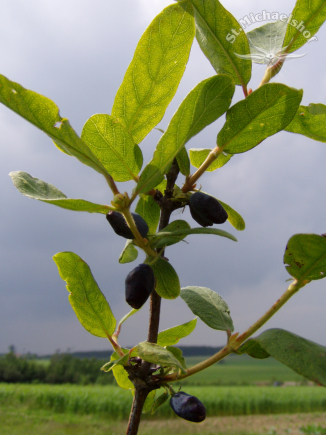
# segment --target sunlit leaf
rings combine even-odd
[[[303,135],[320,142],[326,142],[326,106],[322,104],[309,104],[309,106],[300,106],[295,116],[292,121],[285,129],[286,131]]]
[[[195,33],[194,20],[191,5],[185,2],[181,4],[174,4],[167,7],[154,19],[140,39],[133,58],[115,98],[112,110],[112,116],[119,118],[120,122],[124,124],[136,143],[141,142],[146,135],[161,121],[167,107],[175,94],[185,69]]]
[[[148,195],[142,195],[139,200],[136,207],[135,212],[144,218],[149,227],[149,234],[155,234],[159,221],[160,217],[160,208],[158,204],[154,200],[152,196]]]
[[[200,47],[218,74],[228,74],[232,76],[236,84],[243,86],[249,82],[251,75],[251,60],[238,58],[235,53],[244,55],[250,53],[248,41],[243,30],[236,19],[230,12],[226,10],[218,0],[189,0],[193,6],[194,10],[196,25],[196,37]],[[231,33],[233,28],[239,33],[238,37]]]
[[[171,121],[167,129],[161,138],[155,150],[153,158],[141,173],[139,182],[136,189],[136,193],[146,192],[153,188],[162,180],[164,172],[188,141],[202,130],[221,116],[227,110],[230,105],[235,88],[234,83],[231,77],[224,75],[218,75],[205,80],[199,83],[187,96],[181,104]]]
[[[89,267],[77,254],[70,252],[62,252],[55,255],[53,258],[58,268],[60,276],[67,284],[67,289],[70,294],[69,300],[80,322],[84,327],[88,331],[95,336],[107,338],[113,334],[116,325],[116,321],[113,315],[110,307],[105,297],[99,288],[91,272]]]
[[[121,365],[123,366],[127,364],[129,357],[128,353],[118,359],[114,360],[112,360],[109,362],[103,365],[101,368],[102,371],[107,372],[111,371],[115,365]]]
[[[207,288],[203,287],[190,286],[181,289],[180,296],[187,304],[191,311],[210,327],[217,330],[232,331],[234,329],[232,320],[230,316],[230,311],[228,305],[222,298],[222,297],[215,292]]]
[[[211,149],[207,149],[191,148],[189,151],[190,162],[194,167],[199,168],[204,162],[212,150]],[[206,171],[211,172],[223,166],[231,159],[232,155],[233,154],[225,154],[223,153],[218,156],[218,158],[213,161]]]
[[[282,84],[274,83],[266,84],[250,94],[246,99],[242,100],[233,106],[228,110],[225,123],[217,138],[217,145],[226,152],[233,154],[246,152],[256,146],[265,139],[284,129],[291,121],[294,117],[299,107],[302,96],[302,91],[294,89]]]
[[[82,211],[92,213],[101,213],[106,214],[112,207],[105,205],[96,204],[91,202],[80,199],[74,199],[68,198],[58,189],[54,186],[39,179],[33,177],[29,174],[22,171],[16,171],[9,174],[16,188],[25,196],[44,202],[58,206],[65,209],[76,211]]]
[[[59,110],[53,101],[41,95],[29,90],[27,90],[17,83],[12,82],[0,74],[0,102],[44,132],[52,139],[57,147],[63,152],[69,155],[77,158],[83,163],[91,167],[104,175],[108,174],[106,170],[102,164],[83,141],[77,135],[66,118],[62,118],[59,114]]]
[[[125,264],[126,263],[132,262],[136,260],[138,256],[138,252],[134,245],[134,241],[132,240],[127,240],[127,241],[123,250],[119,258],[119,263]]]
[[[142,166],[143,160],[142,153],[138,145],[136,145],[124,126],[111,116],[104,114],[96,114],[87,120],[83,128],[81,138],[86,143],[93,153],[100,161],[116,182],[117,181],[121,182],[134,179],[135,180]]]
[[[112,367],[113,374],[115,378],[117,383],[121,388],[129,390],[129,389],[133,390],[135,388],[134,387],[133,383],[129,380],[127,371],[126,371],[122,365],[117,364]],[[121,358],[115,351],[111,356],[111,361],[119,360]],[[127,349],[123,349],[122,348],[123,352],[127,353],[130,351]]]
[[[178,343],[180,339],[185,337],[191,334],[195,328],[197,323],[197,318],[181,325],[170,328],[166,330],[162,331],[158,334],[157,344],[163,347],[167,346],[171,346]]]
[[[326,0],[297,0],[296,4],[291,15],[291,21],[287,28],[287,30],[284,41],[284,47],[287,47],[290,43],[290,52],[297,50],[305,44],[319,29],[326,19]]]

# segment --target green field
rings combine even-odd
[[[128,418],[132,397],[131,392],[112,386],[46,385],[0,384],[0,405],[13,406],[24,406],[29,409],[50,410],[56,413],[70,413],[84,415],[91,414],[118,420]],[[204,403],[207,411],[207,416],[220,416],[309,412],[325,411],[326,407],[326,389],[319,387],[288,387],[284,388],[276,387],[236,387],[188,386],[183,388],[187,393],[195,395]],[[146,415],[145,418],[172,418],[176,416],[166,402],[154,416]]]
[[[183,385],[242,385],[265,384],[273,384],[274,381],[287,382],[307,383],[306,379],[293,371],[273,358],[269,358],[261,360],[252,358],[247,355],[236,356],[231,354],[229,357],[201,372],[183,381]],[[199,357],[186,358],[188,368],[204,359]]]

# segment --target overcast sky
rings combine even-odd
[[[113,232],[104,215],[72,212],[24,197],[13,186],[8,172],[21,170],[56,186],[68,196],[108,204],[113,199],[102,176],[76,159],[60,152],[48,137],[4,106],[0,105],[0,195],[1,205],[0,248],[0,354],[13,344],[19,352],[51,353],[57,350],[110,350],[108,341],[90,335],[79,323],[68,301],[68,293],[51,257],[59,251],[74,251],[87,262],[118,320],[130,309],[124,300],[124,282],[126,274],[145,258],[141,253],[136,262],[122,265],[117,262],[125,241]],[[204,190],[228,203],[245,217],[247,229],[238,233],[228,222],[221,227],[237,236],[238,242],[212,236],[188,236],[187,242],[170,247],[165,253],[180,276],[181,286],[199,285],[211,288],[220,294],[229,304],[236,331],[242,332],[267,310],[287,288],[288,275],[283,264],[283,256],[287,240],[295,233],[326,233],[325,184],[326,149],[324,144],[301,136],[283,132],[268,139],[251,151],[234,157],[225,167],[203,177],[200,183]],[[110,113],[115,95],[140,37],[150,22],[172,0],[58,0],[54,2],[14,0],[0,3],[0,73],[27,88],[51,98],[79,134],[86,120],[95,113]],[[326,280],[320,280],[305,287],[262,328],[281,327],[326,346],[325,326]],[[307,44],[297,53],[308,53],[305,57],[287,62],[274,80],[304,90],[303,104],[326,103],[325,49],[326,31],[324,26],[317,35],[318,41]],[[189,63],[176,96],[159,126],[164,129],[183,98],[199,81],[214,75],[214,71],[194,41]],[[265,10],[289,14],[295,4],[288,0],[238,2],[223,2],[238,20],[245,15]],[[148,301],[142,310],[124,324],[120,341],[123,346],[134,345],[147,338]],[[191,320],[194,316],[182,300],[163,301],[161,330]],[[225,344],[225,333],[211,330],[199,320],[195,332],[179,344],[216,345]],[[223,117],[189,142],[187,147],[214,147],[216,136],[225,121]],[[151,158],[160,134],[154,129],[141,145],[146,163]],[[254,65],[250,87],[256,89],[264,72],[264,66]],[[186,219],[193,227],[198,226],[186,211],[174,213],[173,219]],[[241,88],[237,87],[234,102],[242,98]],[[125,183],[120,189],[132,191],[133,183]]]

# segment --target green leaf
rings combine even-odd
[[[201,82],[190,92],[181,104],[171,121],[166,131],[162,136],[157,146],[152,160],[144,169],[140,176],[140,179],[136,189],[137,193],[145,192],[155,187],[161,180],[166,169],[182,149],[187,141],[221,116],[227,110],[231,103],[235,88],[233,80],[228,76],[222,75],[212,77]]]
[[[104,175],[109,175],[102,164],[83,141],[78,136],[71,126],[68,120],[59,116],[59,110],[53,101],[41,95],[29,90],[27,90],[17,83],[12,82],[2,75],[0,75],[0,102],[18,114],[48,135],[59,149],[63,152],[78,159],[83,163],[91,167]]]
[[[246,353],[250,356],[257,359],[265,359],[269,357],[270,355],[269,353],[265,351],[255,339],[248,339],[236,352],[236,354],[241,355],[245,353]]]
[[[126,371],[122,365],[117,364],[113,366],[112,371],[117,383],[121,388],[129,390],[129,389],[133,390],[135,388],[134,387],[133,383],[129,380],[127,371]],[[111,356],[111,361],[119,360],[121,358],[115,351]],[[124,352],[128,354],[129,350],[127,349],[122,349],[123,351]]]
[[[187,366],[186,368],[186,362],[184,356],[183,358],[182,350],[176,347],[172,346],[166,346],[166,349],[174,355],[175,357],[181,364],[186,370]]]
[[[117,93],[112,110],[112,116],[119,118],[120,123],[124,124],[136,143],[140,143],[144,138],[162,119],[166,109],[175,94],[185,69],[188,59],[195,32],[194,20],[191,5],[185,2],[181,4],[174,4],[167,7],[155,18],[142,36],[138,44],[132,61],[128,68],[123,81]]]
[[[320,345],[287,331],[280,329],[269,329],[251,340],[257,343],[268,353],[274,358],[289,367],[297,373],[326,387],[326,347]]]
[[[66,288],[70,294],[69,300],[80,322],[88,332],[96,336],[106,338],[111,337],[115,329],[116,321],[113,315],[110,307],[105,297],[99,288],[93,276],[89,267],[77,254],[70,252],[62,252],[55,255],[53,258],[58,268],[60,276],[67,284]]]
[[[134,241],[132,240],[127,240],[127,241],[123,250],[120,255],[119,259],[119,263],[125,264],[126,263],[132,262],[137,259],[138,255],[138,252],[134,245]]]
[[[194,234],[212,234],[228,238],[234,241],[238,240],[231,234],[223,230],[212,228],[191,228],[189,229],[183,229],[171,232],[161,232],[157,234],[151,243],[152,246],[156,248],[171,245],[179,242],[184,239],[187,235]]]
[[[180,171],[183,175],[188,176],[190,175],[190,162],[189,157],[187,151],[185,147],[183,147],[177,155],[176,158]]]
[[[80,199],[72,199],[68,198],[58,189],[54,186],[39,179],[33,177],[28,173],[21,171],[14,171],[9,174],[16,188],[25,196],[44,202],[58,206],[65,209],[76,211],[82,211],[92,213],[101,213],[106,214],[112,207],[105,205],[96,204],[91,202]]]
[[[228,74],[234,78],[236,84],[243,86],[249,82],[251,75],[251,60],[238,58],[235,53],[244,55],[250,53],[249,44],[246,35],[233,15],[223,7],[221,3],[217,0],[189,0],[194,8],[196,27],[196,37],[199,45],[205,55],[208,59],[215,70],[219,74]],[[232,37],[231,29],[235,29],[240,33],[236,38]]]
[[[325,236],[321,236],[314,234],[297,234],[290,238],[287,245],[284,257],[284,263],[287,265],[286,268],[289,274],[297,280],[316,280],[324,278],[326,275],[326,240]]]
[[[259,64],[269,64],[271,67],[271,59],[265,53],[269,54],[270,53],[276,54],[282,52],[283,43],[285,35],[287,28],[287,23],[282,21],[276,21],[274,22],[267,23],[259,27],[252,30],[246,34],[249,42],[250,50],[250,57],[254,63]]]
[[[190,225],[186,221],[182,220],[177,220],[172,222],[154,236],[151,239],[151,244],[157,248],[161,248],[163,247],[172,245],[181,241],[187,235],[175,237],[174,236],[170,237],[170,235],[174,231],[181,229],[190,229]]]
[[[123,125],[118,122],[118,120],[109,115],[103,114],[97,114],[88,119],[83,128],[81,138],[86,143],[93,153],[101,162],[116,182],[122,182],[134,179],[135,180],[142,166],[143,160],[142,153],[138,145],[135,144],[132,138]]]
[[[191,334],[195,328],[197,323],[197,318],[183,324],[163,331],[158,334],[157,344],[163,347],[167,346],[171,346],[178,343],[180,339],[185,337]]]
[[[216,198],[224,208],[228,215],[228,220],[231,225],[239,231],[241,231],[245,229],[245,222],[241,215],[232,208],[230,206],[219,199]],[[202,191],[202,192],[208,194],[206,195],[210,195],[207,193]],[[233,240],[237,241],[234,237]]]
[[[309,104],[309,106],[300,106],[295,116],[292,121],[285,129],[286,131],[294,133],[301,134],[317,141],[326,142],[326,106],[322,104]]]
[[[282,84],[274,83],[266,84],[250,94],[245,100],[242,100],[229,109],[226,116],[226,122],[217,137],[217,145],[228,153],[234,154],[246,152],[256,146],[265,139],[284,129],[291,121],[294,117],[299,107],[300,102],[302,98],[302,90],[299,91]]]
[[[149,234],[155,234],[160,217],[160,208],[158,204],[154,200],[152,196],[148,195],[142,195],[139,200],[136,207],[135,212],[144,218],[149,227]]]
[[[290,52],[296,51],[306,43],[319,29],[326,19],[326,0],[297,0],[295,7],[291,15],[292,15],[291,23],[288,25],[283,46],[286,47],[290,44]],[[292,21],[296,19],[296,22]]]
[[[212,150],[211,149],[207,149],[191,148],[189,151],[190,161],[193,166],[197,168],[199,168],[204,162]],[[213,162],[206,171],[211,172],[223,166],[231,159],[232,155],[233,154],[226,154],[222,153]]]
[[[103,365],[101,368],[102,371],[107,372],[111,371],[115,365],[120,365],[124,366],[127,365],[129,357],[129,355],[128,353],[118,359],[114,360],[112,360],[109,362]]]
[[[180,363],[174,356],[173,354],[164,348],[156,344],[145,341],[138,344],[135,348],[138,356],[142,359],[151,363],[156,364],[163,366],[169,366],[178,367],[185,374],[185,369]]]
[[[241,215],[232,208],[230,206],[219,199],[218,200],[228,214],[228,220],[231,225],[236,229],[239,231],[243,231],[245,228],[245,222]]]
[[[119,321],[118,326],[117,328],[119,329],[124,322],[130,317],[139,311],[139,309],[132,309],[131,311],[124,316],[123,316],[121,320]]]
[[[156,390],[153,390],[148,394],[143,407],[142,412],[144,414],[145,414],[151,411],[154,403],[156,392]]]
[[[158,397],[155,401],[153,405],[151,413],[152,415],[156,412],[158,408],[166,402],[170,395],[169,394],[167,390],[165,390],[165,392]]]
[[[180,297],[185,301],[192,312],[211,328],[218,330],[231,331],[231,333],[234,329],[232,320],[230,316],[230,311],[228,306],[221,296],[215,292],[207,288],[203,287],[190,286],[181,289]]]
[[[180,282],[178,276],[176,272],[170,263],[160,258],[155,262],[151,266],[153,270],[156,281],[156,285],[155,290],[162,298],[169,299],[174,299],[178,297],[180,293]]]

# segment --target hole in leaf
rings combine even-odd
[[[323,273],[321,270],[320,275],[324,275],[324,271]]]
[[[10,90],[13,92],[11,93],[17,94],[17,91],[14,89]]]
[[[54,126],[54,128],[56,128],[60,129],[62,125],[62,121],[57,121]]]

